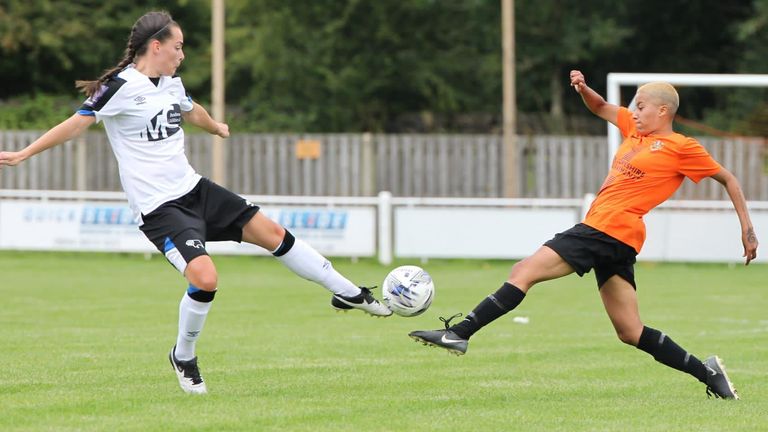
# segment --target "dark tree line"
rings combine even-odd
[[[226,71],[228,119],[235,129],[253,131],[498,131],[501,114],[501,25],[500,0],[230,0],[226,2]],[[578,99],[567,86],[567,72],[575,67],[584,71],[591,85],[603,93],[607,72],[764,73],[768,68],[768,56],[764,56],[768,22],[768,0],[717,1],[653,0],[622,2],[606,0],[515,0],[517,101],[521,120],[534,113],[546,119],[551,130],[567,132],[564,119],[586,114]],[[134,19],[159,5],[156,1],[78,0],[1,0],[0,11],[0,127],[44,127],[70,113],[81,98],[74,90],[75,79],[92,79],[119,60]],[[681,114],[731,132],[765,134],[766,91],[752,89],[681,88]],[[174,0],[161,3],[184,28],[186,61],[179,71],[191,95],[203,103],[210,101],[211,0]]]

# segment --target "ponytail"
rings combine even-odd
[[[162,41],[169,37],[171,33],[170,28],[178,25],[167,12],[161,12],[155,11],[146,14],[139,18],[133,26],[128,41],[122,60],[115,66],[110,69],[104,71],[100,77],[96,80],[79,80],[75,82],[75,87],[84,93],[89,98],[98,92],[102,85],[126,67],[133,63],[136,56],[142,55],[146,52],[148,44],[151,40],[157,40]]]
[[[133,62],[134,50],[129,46],[125,51],[123,58],[117,65],[104,71],[100,77],[96,80],[79,80],[75,81],[75,86],[78,90],[83,92],[87,97],[91,97],[111,78]]]

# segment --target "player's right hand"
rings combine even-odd
[[[749,263],[757,257],[758,240],[757,239],[753,228],[750,227],[746,232],[742,234],[742,240],[744,248],[744,252],[743,257],[747,258],[745,259],[745,265],[749,265]]]
[[[580,71],[576,70],[572,70],[570,73],[570,85],[574,88],[577,93],[581,93],[581,92],[586,85],[584,75]]]
[[[0,167],[1,169],[4,165],[13,166],[17,165],[22,162],[24,158],[21,152],[0,152]]]

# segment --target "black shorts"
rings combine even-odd
[[[208,255],[205,247],[206,241],[241,241],[243,228],[258,211],[259,207],[250,203],[243,198],[203,177],[191,192],[177,199],[164,203],[147,215],[142,215],[143,223],[139,228],[145,235],[166,257],[182,274],[188,263],[197,256]]]
[[[636,285],[634,277],[634,265],[637,253],[634,248],[608,235],[585,224],[580,223],[566,231],[555,235],[552,239],[543,244],[551,248],[581,276],[594,268],[597,281],[598,289],[611,277],[617,275],[627,281],[636,289]]]

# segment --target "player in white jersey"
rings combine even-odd
[[[207,131],[225,138],[229,136],[228,124],[213,120],[204,108],[189,98],[180,78],[174,74],[183,60],[183,34],[179,25],[166,12],[150,12],[138,19],[132,29],[123,59],[113,68],[105,72],[98,80],[76,82],[89,98],[74,115],[51,129],[20,152],[0,152],[0,166],[13,166],[40,152],[77,137],[95,122],[103,122],[119,167],[121,181],[131,207],[141,220],[140,229],[187,279],[189,286],[180,303],[178,336],[169,358],[183,390],[188,393],[206,393],[206,387],[198,368],[195,347],[217,289],[217,271],[205,248],[207,241],[245,241],[265,248],[297,275],[320,284],[332,292],[331,305],[338,310],[360,309],[373,316],[389,316],[392,312],[373,297],[369,289],[358,287],[336,271],[328,261],[310,246],[258,211],[259,207],[197,174],[185,157],[182,119]]]

